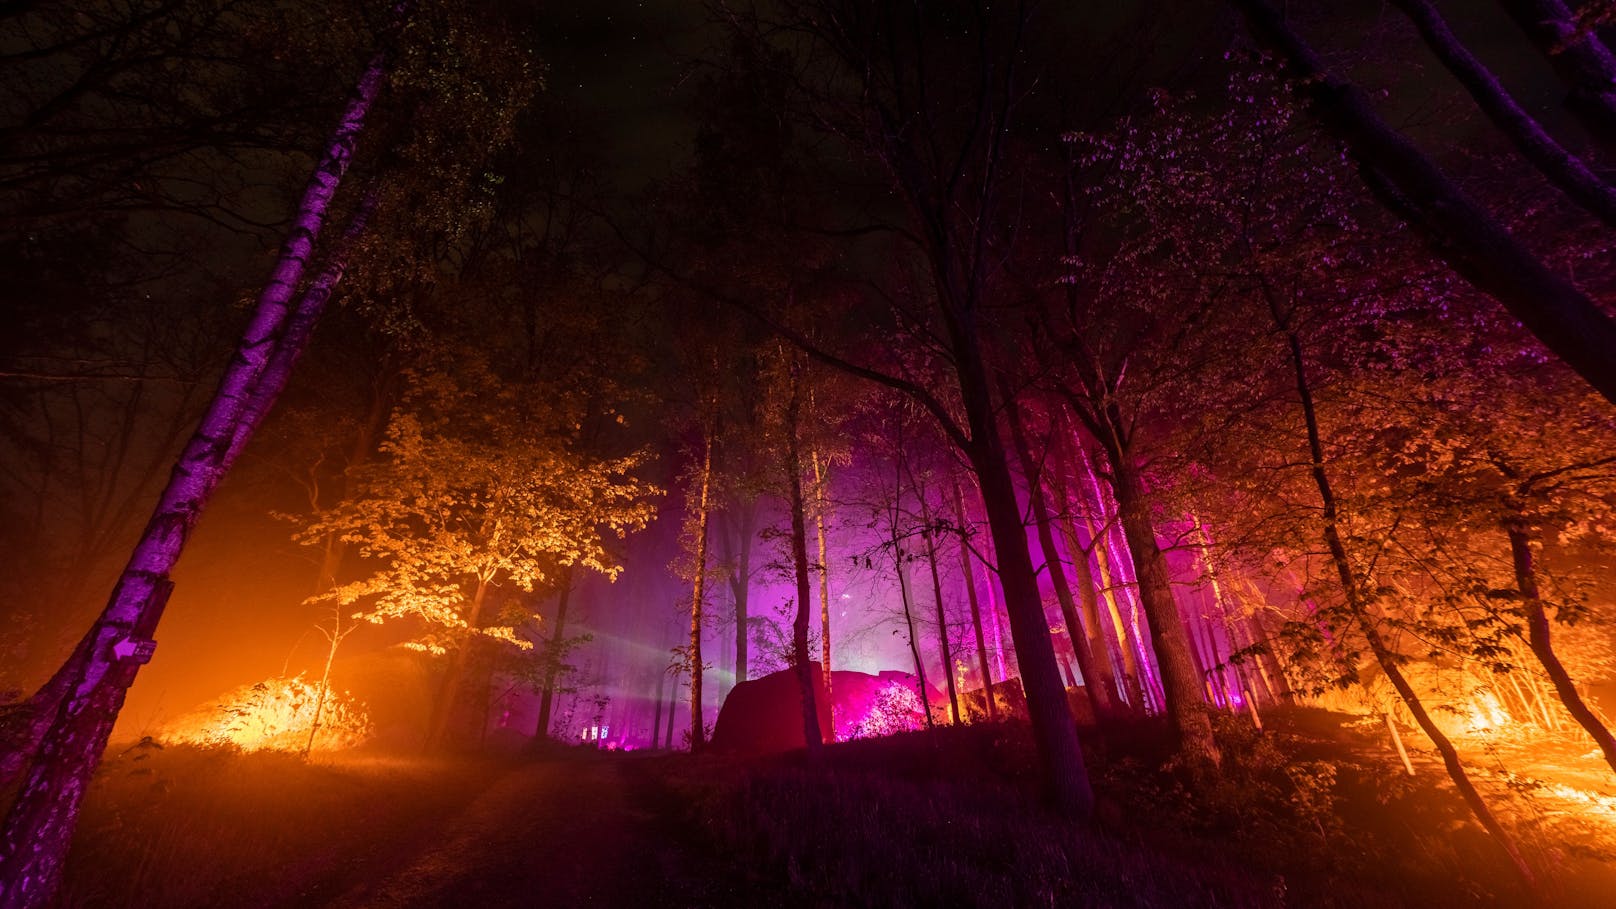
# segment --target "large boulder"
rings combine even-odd
[[[876,675],[850,671],[833,671],[831,681],[831,698],[826,698],[819,663],[810,663],[822,737],[830,742],[833,725],[838,740],[860,735],[878,735],[924,726],[925,718],[913,674],[887,670]],[[713,730],[712,749],[744,756],[777,753],[805,747],[798,683],[793,670],[787,669],[735,685],[722,706]],[[935,720],[947,722],[947,697],[928,684],[927,697]]]

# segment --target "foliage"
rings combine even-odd
[[[870,709],[852,728],[848,734],[849,738],[875,738],[919,730],[925,725],[925,708],[913,688],[909,685],[893,681],[882,688],[873,699]]]
[[[643,452],[608,458],[591,454],[577,437],[579,425],[555,419],[564,416],[477,371],[472,362],[456,378],[443,373],[415,374],[405,403],[392,415],[379,459],[359,473],[354,494],[336,508],[318,515],[297,536],[312,545],[332,534],[352,545],[376,568],[368,577],[340,586],[321,596],[358,609],[357,616],[374,623],[411,618],[421,633],[410,644],[440,654],[477,633],[525,648],[532,644],[516,635],[514,623],[481,624],[480,615],[488,594],[534,591],[567,565],[588,568],[614,578],[621,568],[608,548],[608,540],[645,527],[653,515],[651,499],[658,490],[633,476],[645,459]]]
[[[308,742],[317,702],[321,695],[319,683],[306,681],[301,674],[291,678],[275,678],[241,687],[224,695],[218,704],[186,714],[167,724],[161,738],[169,742],[215,747],[230,747],[246,752],[269,750],[301,753]],[[311,750],[328,752],[347,750],[363,744],[372,737],[373,728],[364,704],[344,692],[326,691],[320,712],[319,727]]]

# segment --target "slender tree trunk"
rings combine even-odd
[[[962,493],[957,476],[952,476],[952,499],[958,532],[962,582],[966,590],[975,638],[980,679],[986,714],[988,720],[997,720],[997,707],[979,600],[971,569],[971,557],[966,538],[966,518]]]
[[[1121,439],[1119,414],[1112,408],[1105,415],[1106,427],[1111,430],[1114,438],[1101,440],[1107,455],[1119,519],[1133,559],[1139,597],[1157,657],[1166,710],[1176,734],[1181,751],[1194,767],[1215,768],[1222,761],[1205,704],[1189,636],[1171,589],[1167,563],[1158,546],[1154,526],[1142,481]]]
[[[1548,675],[1560,700],[1572,716],[1597,744],[1608,765],[1616,772],[1616,739],[1582,699],[1573,680],[1553,648],[1551,624],[1540,596],[1529,524],[1516,501],[1506,527],[1510,544],[1515,575],[1527,624],[1528,644]]]
[[[538,715],[533,738],[535,742],[541,742],[547,738],[549,732],[560,658],[560,648],[564,638],[570,594],[573,584],[573,567],[567,566],[561,570],[561,581],[553,630],[551,634]],[[660,702],[660,687],[658,697]]]
[[[301,752],[306,759],[312,751],[323,716],[323,711],[330,687],[330,678],[335,656],[344,636],[341,621],[342,616],[340,607],[333,608],[334,626],[328,637],[329,646],[322,673],[308,737]]]
[[[659,672],[657,676],[657,682],[653,700],[653,729],[650,739],[651,747],[655,748],[660,744],[662,724],[662,699],[666,678],[666,672]],[[539,732],[535,737],[538,741],[546,731],[541,725]]]
[[[1449,27],[1434,5],[1427,0],[1392,0],[1415,24],[1427,45],[1456,79],[1462,84],[1489,119],[1548,180],[1574,202],[1610,226],[1616,226],[1616,190],[1592,170],[1585,161],[1562,146],[1512,96],[1490,69],[1473,55]]]
[[[1066,463],[1064,446],[1055,444],[1056,459],[1055,470],[1049,472],[1051,490],[1060,508],[1058,525],[1075,574],[1084,629],[1099,679],[1106,689],[1106,703],[1113,712],[1123,712],[1122,695],[1117,669],[1105,632],[1106,626],[1100,615],[1094,575],[1088,560],[1088,551],[1081,543],[1071,511],[1071,502],[1065,480]]]
[[[796,584],[796,605],[793,626],[793,671],[798,683],[805,744],[810,754],[817,752],[823,744],[822,731],[819,724],[813,685],[814,681],[808,643],[811,601],[811,583],[806,541],[805,502],[802,487],[802,466],[800,457],[799,428],[801,405],[801,390],[797,375],[793,375],[786,414],[786,456],[784,465],[787,476],[791,513],[791,542]]]
[[[1316,117],[1349,148],[1367,185],[1383,202],[1426,238],[1433,250],[1476,287],[1496,299],[1537,338],[1609,400],[1616,404],[1616,322],[1582,291],[1544,263],[1402,134],[1385,123],[1363,90],[1330,74],[1318,57],[1270,0],[1230,0],[1244,15],[1253,35],[1285,61]],[[1543,10],[1555,0],[1521,0],[1505,5]],[[1605,88],[1590,87],[1589,100],[1608,98],[1608,82]],[[1592,47],[1590,38],[1572,46]]]
[[[1085,513],[1084,519],[1095,561],[1100,593],[1106,604],[1111,626],[1122,661],[1123,679],[1128,698],[1140,714],[1153,711],[1143,667],[1144,649],[1137,636],[1131,633],[1118,597],[1119,581],[1112,572],[1108,538],[1110,534],[1108,510],[1098,479],[1089,468],[1086,455],[1080,449],[1076,459],[1083,474],[1083,482],[1092,511],[1102,515],[1098,525]]]
[[[675,671],[672,680],[672,687],[669,694],[666,729],[665,733],[666,737],[664,745],[665,750],[672,750],[674,742],[675,719],[678,702],[678,680],[679,672]]]
[[[929,687],[918,642],[918,635],[913,615],[913,606],[906,574],[905,558],[897,532],[895,508],[894,510],[891,540],[894,551],[894,559],[910,648],[915,667],[918,693],[925,712],[925,719],[928,730],[935,727],[929,696]]]
[[[690,722],[691,752],[698,752],[704,747],[705,739],[702,685],[704,670],[701,652],[705,578],[707,569],[708,532],[710,515],[709,500],[712,470],[712,452],[715,420],[710,417],[704,429],[703,438],[704,447],[697,505],[696,549],[694,571],[689,644],[690,676]]]
[[[1011,435],[1024,475],[1036,532],[1050,579],[1082,678],[1082,688],[1095,721],[1102,722],[1110,715],[1112,707],[1105,681],[1100,678],[1089,645],[1089,638],[1078,616],[1076,603],[1066,578],[1062,560],[1054,542],[1047,504],[1042,493],[1042,471],[1029,445],[1019,409],[1007,389],[1003,393],[1007,400],[1005,409]]]
[[[815,518],[819,575],[821,635],[821,667],[825,695],[834,713],[834,704],[832,688],[832,650],[831,601],[826,523],[827,503],[825,488],[826,484],[826,469],[823,465],[816,449],[809,452],[814,475]],[[834,715],[831,734],[835,735]]]
[[[466,667],[469,662],[472,648],[480,641],[477,631],[489,584],[486,580],[479,578],[466,619],[468,629],[458,647],[449,655],[444,677],[430,718],[426,740],[427,747],[431,748],[443,746],[458,702]]]
[[[368,65],[306,188],[290,233],[213,400],[184,451],[103,613],[75,654],[79,657],[24,784],[0,829],[0,909],[46,906],[54,897],[83,795],[140,664],[140,642],[152,639],[172,585],[168,577],[202,511],[222,477],[227,453],[255,429],[241,422],[290,317],[289,308],[372,105],[385,79],[387,55],[378,53]]]
[[[1386,643],[1369,609],[1369,602],[1351,563],[1339,526],[1338,507],[1328,476],[1317,416],[1300,339],[1287,324],[1275,301],[1269,300],[1273,318],[1286,337],[1306,429],[1312,476],[1322,504],[1323,534],[1348,607],[1371,652],[1414,719],[1440,753],[1449,776],[1473,814],[1507,856],[1527,887],[1535,886],[1534,875],[1507,830],[1502,826],[1471,780],[1455,747],[1434,721],[1400,668],[1402,658]]]
[[[756,514],[756,499],[748,495],[735,510],[735,528],[738,535],[735,565],[729,579],[736,617],[735,660],[735,683],[747,681],[749,677],[750,620],[749,607],[750,584],[752,572],[751,560]]]
[[[947,693],[949,698],[952,722],[957,724],[963,721],[953,668],[954,663],[936,553],[934,537],[928,525],[923,535],[933,589],[935,609],[939,630],[940,659],[945,676]]]

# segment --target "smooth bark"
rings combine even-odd
[[[802,467],[800,455],[799,430],[801,407],[801,388],[796,375],[791,377],[791,389],[785,416],[786,452],[784,467],[786,475],[791,513],[791,546],[796,587],[796,599],[792,641],[793,671],[798,684],[805,743],[810,753],[816,752],[822,745],[822,731],[819,724],[814,691],[813,667],[809,656],[808,635],[810,625],[811,583],[806,541],[805,503],[802,486]]]
[[[1611,402],[1616,403],[1616,323],[1590,297],[1548,266],[1402,134],[1385,122],[1362,89],[1329,73],[1322,61],[1270,0],[1228,0],[1243,13],[1254,36],[1284,60],[1300,92],[1319,121],[1350,149],[1366,184],[1382,202],[1425,238],[1435,253],[1480,290],[1492,296],[1547,347]],[[1505,4],[1525,8],[1551,5],[1545,0]],[[1591,88],[1590,98],[1605,97]]]
[[[0,909],[44,906],[53,901],[82,799],[140,663],[117,655],[115,644],[152,640],[172,586],[169,576],[192,530],[223,475],[228,452],[257,428],[242,422],[258,383],[273,358],[290,315],[290,304],[305,271],[370,110],[385,81],[387,54],[378,52],[365,69],[307,185],[287,239],[213,399],[182,454],[104,610],[74,655],[76,662],[25,781],[0,830]]]

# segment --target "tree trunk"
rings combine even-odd
[[[678,687],[677,682],[679,674],[676,670],[673,675],[671,689],[669,695],[664,750],[672,750],[674,742],[675,719],[678,700]]]
[[[1272,298],[1269,303],[1275,323],[1284,332],[1293,367],[1295,383],[1304,418],[1313,480],[1321,500],[1323,533],[1332,562],[1334,563],[1346,603],[1376,660],[1416,722],[1441,754],[1447,773],[1473,814],[1504,852],[1528,888],[1534,886],[1534,875],[1508,832],[1498,820],[1471,781],[1454,745],[1437,725],[1400,669],[1401,658],[1385,641],[1368,609],[1369,603],[1353,567],[1339,528],[1338,506],[1326,470],[1320,430],[1299,336],[1290,328]]]
[[[1490,69],[1473,55],[1459,38],[1454,35],[1434,5],[1427,0],[1392,0],[1415,24],[1427,45],[1456,79],[1461,83],[1495,126],[1506,135],[1519,152],[1571,200],[1610,226],[1616,226],[1616,190],[1592,170],[1585,161],[1558,143],[1533,116],[1520,106]]]
[[[1155,712],[1143,666],[1144,648],[1126,621],[1117,593],[1121,581],[1112,573],[1109,540],[1111,532],[1106,501],[1098,479],[1089,468],[1087,455],[1079,448],[1076,459],[1083,474],[1083,483],[1092,511],[1099,513],[1102,519],[1098,524],[1085,512],[1084,520],[1094,557],[1100,593],[1106,604],[1110,622],[1122,660],[1123,680],[1130,701],[1138,712],[1145,713]]]
[[[749,611],[749,600],[751,573],[751,558],[756,515],[756,498],[748,497],[735,509],[737,538],[736,563],[729,579],[736,617],[735,662],[735,683],[747,681],[749,677],[750,616]]]
[[[469,662],[472,648],[480,642],[477,631],[489,584],[486,580],[479,578],[466,619],[468,629],[461,643],[448,657],[448,662],[429,722],[425,744],[429,749],[443,746],[458,702],[466,667]]]
[[[791,542],[796,584],[796,606],[793,627],[793,671],[798,683],[805,744],[810,754],[817,752],[823,744],[813,687],[813,673],[808,644],[811,601],[811,583],[806,543],[805,506],[801,477],[802,471],[798,438],[801,406],[801,391],[798,376],[791,377],[791,390],[786,413],[786,454],[785,463],[791,510]]]
[[[1253,35],[1283,58],[1317,118],[1351,150],[1366,184],[1384,203],[1426,238],[1434,252],[1476,287],[1496,299],[1537,338],[1609,400],[1616,404],[1616,323],[1581,290],[1547,266],[1410,141],[1387,124],[1361,89],[1328,73],[1320,59],[1269,0],[1229,0],[1243,12]],[[1505,5],[1538,11],[1557,4],[1557,0],[1522,0]],[[1588,86],[1590,100],[1609,97],[1607,87]],[[1571,46],[1592,47],[1591,38]]]
[[[1609,148],[1616,143],[1616,57],[1594,31],[1580,34],[1572,12],[1562,0],[1500,0],[1503,7],[1551,65],[1568,90],[1567,108],[1580,118],[1586,128]]]
[[[1063,810],[1087,818],[1093,811],[1093,796],[1076,728],[1056,666],[1053,643],[1039,594],[1004,446],[998,432],[996,414],[979,348],[966,326],[954,325],[954,356],[963,403],[971,432],[966,454],[978,478],[978,484],[998,564],[999,575],[1032,726],[1050,796]]]
[[[709,418],[704,428],[703,437],[704,448],[697,505],[696,552],[695,557],[689,643],[690,679],[690,747],[692,752],[700,751],[705,743],[704,719],[702,686],[704,670],[701,651],[705,577],[707,569],[707,550],[710,513],[709,502],[712,468],[712,452],[715,420]]]
[[[229,448],[244,440],[241,420],[289,319],[289,305],[304,272],[369,111],[385,80],[387,56],[379,52],[366,68],[306,188],[291,231],[240,342],[209,407],[180,458],[106,608],[75,654],[79,657],[29,773],[0,830],[0,909],[46,906],[54,897],[82,799],[140,663],[122,654],[153,635],[172,584],[168,579],[191,531],[225,472],[221,468]]]
[[[954,663],[936,553],[934,537],[928,525],[923,535],[933,589],[935,609],[939,630],[940,659],[945,676],[947,693],[949,698],[952,722],[957,724],[963,721],[954,673]]]
[[[913,614],[912,600],[909,591],[905,565],[905,558],[896,528],[896,508],[894,510],[891,540],[894,551],[894,559],[910,648],[915,667],[918,693],[925,712],[925,720],[928,730],[935,727],[929,696],[929,687],[918,642],[918,636]]]
[[[966,538],[966,520],[963,498],[957,476],[952,478],[952,497],[957,529],[960,535],[959,548],[963,584],[967,593],[977,652],[979,673],[986,714],[988,720],[997,720],[997,707],[993,686],[993,678],[989,661],[979,599],[971,570],[971,557]]]
[[[662,699],[666,677],[666,672],[658,672],[657,677],[657,683],[652,703],[653,709],[653,728],[650,740],[651,747],[655,748],[660,744],[662,724]],[[536,741],[542,740],[542,736],[546,731],[542,726],[535,737]]]
[[[1506,525],[1512,556],[1514,571],[1527,624],[1529,646],[1544,668],[1559,698],[1568,711],[1597,744],[1608,765],[1616,772],[1616,739],[1582,699],[1573,680],[1553,648],[1551,625],[1540,595],[1529,526],[1517,502]]]
[[[1056,459],[1055,469],[1047,474],[1051,479],[1051,490],[1060,508],[1058,524],[1076,578],[1082,617],[1088,645],[1100,681],[1105,687],[1105,701],[1112,712],[1122,712],[1124,708],[1116,665],[1105,632],[1106,625],[1100,616],[1094,575],[1088,560],[1088,551],[1081,543],[1071,511],[1071,502],[1065,480],[1067,468],[1064,445],[1054,444]]]
[[[553,631],[551,635],[538,716],[533,737],[535,742],[542,742],[549,734],[560,656],[559,650],[564,637],[570,594],[573,584],[573,567],[567,566],[561,571],[561,582]],[[658,697],[660,703],[660,687]]]
[[[1111,703],[1095,665],[1095,659],[1090,649],[1088,636],[1078,617],[1076,604],[1065,574],[1062,560],[1054,542],[1047,505],[1042,492],[1041,470],[1031,450],[1023,426],[1019,408],[1006,389],[1003,393],[1006,399],[1005,409],[1012,440],[1020,462],[1034,519],[1036,534],[1045,559],[1045,564],[1068,634],[1068,638],[1082,677],[1082,688],[1095,720],[1102,723],[1111,711]]]
[[[819,579],[821,634],[821,667],[825,695],[834,711],[834,701],[832,697],[832,656],[831,601],[827,537],[825,518],[827,511],[825,488],[827,470],[822,464],[817,450],[810,450],[810,456],[814,477],[815,517]]]
[[[1210,716],[1205,707],[1188,633],[1172,593],[1166,561],[1156,542],[1155,530],[1142,482],[1127,452],[1116,442],[1103,440],[1110,463],[1112,485],[1122,529],[1133,558],[1139,597],[1155,650],[1167,712],[1178,739],[1180,750],[1193,766],[1214,769],[1222,759],[1214,737]]]

